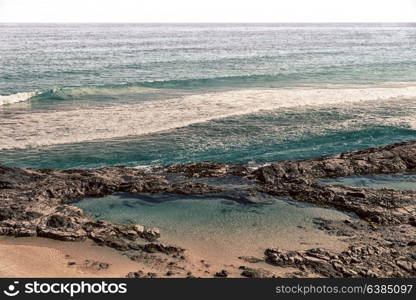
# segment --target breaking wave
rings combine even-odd
[[[206,78],[186,79],[158,81],[139,82],[115,85],[57,88],[41,91],[21,92],[5,96],[0,96],[0,106],[31,100],[41,101],[42,100],[70,100],[99,99],[117,99],[126,95],[143,94],[153,92],[158,93],[162,93],[167,90],[200,91],[223,91],[233,89],[264,89],[266,85],[269,88],[283,88],[285,83],[285,78],[299,77],[301,74],[281,74],[279,75],[257,75],[235,76]],[[381,83],[372,86],[381,87],[406,87],[416,84],[413,82],[393,82],[391,83]],[[301,84],[300,87],[318,87],[315,82]],[[343,87],[343,85],[337,84],[327,85],[328,86]],[[344,85],[345,88],[351,87],[351,85]],[[363,87],[368,87],[368,85],[363,85]],[[320,74],[313,73],[316,76]],[[354,87],[360,87],[355,84]],[[306,78],[302,79],[307,82]],[[299,84],[295,87],[299,88]]]
[[[0,106],[10,104],[26,101],[39,94],[41,93],[39,92],[19,92],[21,93],[17,93],[5,96],[0,96]]]

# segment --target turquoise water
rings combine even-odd
[[[320,180],[321,182],[331,184],[340,184],[350,186],[363,187],[374,188],[379,189],[384,188],[400,190],[416,190],[416,174],[398,174],[390,175],[379,175],[357,176],[351,176],[334,179],[326,180]]]
[[[351,217],[334,210],[321,208],[310,205],[295,203],[286,198],[273,197],[260,194],[256,196],[259,203],[253,204],[245,204],[230,200],[219,195],[191,196],[180,196],[167,194],[151,195],[141,195],[117,194],[100,198],[86,198],[74,204],[98,218],[120,223],[136,223],[151,227],[155,226],[161,229],[162,241],[174,243],[199,251],[208,251],[212,249],[220,256],[226,256],[232,253],[236,257],[235,253],[256,255],[262,253],[266,247],[292,247],[317,243],[321,233],[314,229],[313,218],[323,218],[337,220],[345,220]]]
[[[86,24],[0,24],[0,163],[15,166],[51,168],[99,167],[113,165],[163,165],[182,162],[213,160],[231,162],[265,162],[286,159],[301,159],[416,139],[416,24]]]

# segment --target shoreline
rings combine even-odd
[[[316,179],[323,178],[335,178],[354,175],[416,173],[416,141],[344,153],[332,157],[295,161],[283,161],[253,168],[245,165],[209,162],[176,165],[145,170],[123,167],[113,167],[91,170],[42,170],[0,167],[0,235],[19,237],[14,242],[25,239],[32,239],[31,244],[16,247],[41,247],[45,238],[64,241],[55,243],[64,245],[69,241],[88,248],[93,244],[104,246],[99,248],[113,251],[114,264],[127,258],[137,270],[120,269],[129,277],[332,277],[416,277],[416,243],[414,239],[416,232],[416,190],[404,191],[320,184]],[[145,228],[138,224],[115,224],[90,218],[84,211],[69,204],[86,197],[101,197],[121,192],[133,194],[152,194],[165,193],[178,195],[233,194],[237,191],[221,184],[221,180],[227,176],[237,176],[254,183],[243,189],[235,200],[245,203],[255,203],[252,196],[258,193],[289,197],[294,201],[305,202],[354,214],[359,218],[350,220],[315,220],[316,227],[332,239],[340,241],[339,247],[331,248],[323,239],[316,248],[290,249],[265,248],[263,257],[238,257],[229,265],[208,262],[190,249],[183,249],[181,245],[168,245],[157,242],[164,233],[154,228]],[[61,250],[43,244],[39,251],[49,257],[55,257],[54,262],[62,266],[66,254]],[[13,245],[0,238],[0,249]],[[197,180],[205,178],[216,179],[208,183]],[[106,272],[114,275],[111,266]]]

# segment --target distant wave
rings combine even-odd
[[[3,105],[16,103],[31,100],[37,101],[44,100],[79,100],[91,97],[117,97],[129,94],[138,94],[163,89],[180,89],[205,88],[223,86],[243,86],[257,81],[262,82],[269,80],[276,80],[275,76],[267,75],[252,75],[250,76],[220,77],[214,78],[185,79],[181,80],[152,81],[131,83],[115,85],[89,86],[85,87],[59,88],[50,89],[42,91],[30,92],[21,92],[5,96],[0,96],[0,106]]]
[[[107,97],[112,97],[114,98],[128,94],[135,94],[149,92],[149,88],[132,85],[122,85],[118,86],[97,86],[73,88],[64,88],[50,89],[45,91],[25,92],[18,93],[6,96],[0,96],[0,106],[3,105],[16,103],[31,100],[35,101],[46,100],[79,100],[87,98]]]
[[[74,143],[86,141],[144,135],[217,119],[279,109],[312,106],[324,107],[332,105],[348,105],[363,101],[411,99],[416,99],[416,85],[406,87],[384,87],[323,89],[307,88],[285,89],[251,89],[192,95],[173,99],[152,101],[133,104],[118,105],[102,108],[81,109],[69,111],[60,111],[19,114],[14,116],[12,122],[6,118],[0,119],[0,135],[2,139],[0,149],[9,149],[68,143]],[[397,104],[392,103],[392,108]]]
[[[58,88],[41,91],[29,92],[23,92],[5,96],[0,96],[0,105],[10,104],[30,100],[38,101],[45,100],[75,100],[109,98],[118,98],[124,95],[128,95],[155,92],[161,92],[164,90],[194,90],[208,91],[237,89],[258,88],[263,88],[269,84],[270,88],[283,88],[285,79],[293,79],[294,76],[303,79],[299,76],[309,78],[310,74],[293,74],[261,75],[229,76],[225,77],[199,78],[140,82],[112,85]],[[397,82],[388,84],[382,83],[372,86],[385,87],[383,86],[396,87],[400,87],[414,85],[414,82]],[[323,84],[316,84],[304,82],[303,87],[312,86],[318,86]],[[314,73],[314,76],[319,76],[319,73]],[[339,88],[343,85],[333,85]],[[351,85],[347,85],[343,87],[351,87]]]
[[[282,84],[285,78],[299,77],[302,74],[280,74],[278,75],[255,75],[233,76],[205,78],[199,78],[187,79],[152,81],[130,83],[115,85],[109,85],[65,88],[58,88],[41,91],[31,92],[22,92],[5,96],[0,96],[0,105],[10,104],[30,100],[79,100],[84,98],[104,96],[105,97],[116,97],[125,94],[135,94],[164,89],[180,89],[184,90],[193,89],[226,88],[240,88],[259,87],[271,82]],[[302,76],[309,75],[304,73]]]
[[[139,85],[144,87],[159,88],[186,89],[193,88],[204,88],[224,86],[225,87],[237,87],[239,86],[246,87],[247,85],[254,86],[257,84],[271,82],[277,82],[287,77],[298,76],[301,74],[291,74],[287,75],[279,74],[274,75],[254,75],[232,76],[217,77],[205,78],[181,79],[177,80],[153,81],[137,83]]]

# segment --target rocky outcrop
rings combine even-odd
[[[324,277],[416,277],[416,252],[413,246],[406,245],[402,247],[384,243],[382,238],[377,238],[382,245],[373,242],[364,244],[351,241],[353,244],[348,247],[345,251],[338,252],[331,252],[324,249],[318,248],[309,249],[305,251],[286,251],[279,249],[266,249],[265,253],[266,261],[271,264],[282,267],[293,267],[303,271],[305,277],[311,274],[317,274]]]
[[[273,184],[283,180],[295,180],[299,178],[334,178],[353,175],[386,174],[412,172],[416,172],[416,142],[404,142],[381,147],[343,153],[335,156],[322,158],[297,161],[285,161],[272,164],[257,169],[253,174],[256,179],[267,184]]]
[[[144,170],[119,166],[92,170],[43,170],[12,168],[0,165],[0,234],[15,236],[38,236],[69,241],[78,241],[89,239],[99,244],[114,248],[134,259],[144,258],[156,259],[156,254],[181,258],[184,248],[156,243],[161,234],[157,229],[144,227],[137,224],[114,224],[92,218],[70,203],[85,197],[100,197],[116,193],[145,194],[167,193],[180,195],[223,194],[229,199],[250,204],[257,193],[290,197],[294,200],[337,209],[353,213],[361,219],[357,224],[341,224],[335,229],[323,221],[316,225],[325,231],[353,236],[358,229],[366,236],[375,233],[374,238],[378,244],[362,241],[364,247],[371,247],[375,253],[370,260],[355,247],[340,253],[328,253],[323,250],[311,249],[305,252],[287,253],[282,250],[270,249],[266,251],[266,258],[269,263],[280,266],[289,266],[312,271],[323,276],[371,276],[363,273],[366,268],[378,276],[413,276],[414,250],[413,240],[407,234],[416,227],[416,191],[381,190],[322,184],[316,178],[333,178],[350,175],[385,174],[416,172],[416,142],[406,142],[365,150],[343,153],[336,156],[298,161],[284,161],[255,167],[246,165],[209,162],[183,164]],[[407,244],[401,248],[388,248],[385,231],[396,231],[396,239],[401,236]],[[237,188],[232,188],[225,184],[217,184],[231,175],[251,183]],[[372,268],[368,263],[385,262],[385,256],[396,263],[388,270]],[[246,269],[245,275],[254,273]],[[203,181],[204,177],[215,180]]]

